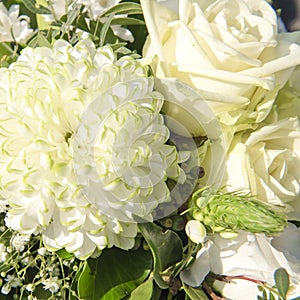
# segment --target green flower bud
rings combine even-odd
[[[179,215],[175,215],[172,219],[173,224],[172,225],[172,229],[176,231],[180,231],[184,229],[186,224],[185,218],[184,217]]]
[[[161,220],[159,220],[159,222],[163,227],[170,228],[173,226],[173,221],[172,219],[168,217],[169,218],[165,218]]]
[[[240,192],[226,192],[221,189],[219,190],[215,190],[208,188],[197,190],[193,195],[191,204],[193,208],[192,213],[193,219],[199,220],[206,226],[214,232],[224,233],[227,232],[235,232],[242,230],[253,233],[264,233],[270,236],[277,235],[284,230],[287,224],[287,220],[284,215],[273,210],[272,207],[260,201],[255,199],[247,194],[243,194]]]

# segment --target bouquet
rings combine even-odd
[[[300,32],[285,32],[280,25],[279,13],[265,0],[7,0],[0,3],[0,299],[129,300],[188,299],[196,300],[249,299],[300,299]]]

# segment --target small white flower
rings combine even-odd
[[[61,273],[61,271],[59,267],[55,267],[52,272],[52,276],[59,276]]]
[[[1,198],[0,203],[0,213],[3,213],[7,211],[8,207],[8,202],[6,200],[2,200]],[[0,229],[1,231],[1,227]]]
[[[48,290],[52,293],[54,293],[58,291],[59,289],[59,281],[57,277],[51,277],[53,278],[49,278],[42,282],[43,286],[44,284],[44,289],[47,290]]]
[[[43,256],[46,254],[47,250],[45,247],[41,247],[43,248],[40,248],[37,250],[38,254],[42,255]]]
[[[26,290],[30,292],[34,291],[35,288],[33,284],[29,284],[26,286]]]
[[[6,250],[6,246],[5,245],[1,243],[0,246],[0,261],[3,262],[6,260],[7,254],[8,254]]]
[[[51,10],[52,14],[55,19],[59,19],[69,11],[71,10],[74,3],[82,4],[87,12],[88,12],[89,17],[93,20],[97,19],[98,16],[113,6],[120,2],[120,0],[80,0],[76,1],[72,0],[51,0],[47,1],[49,5],[49,9]],[[47,16],[48,21],[50,19],[51,21],[51,16]]]
[[[24,235],[16,234],[11,239],[11,243],[14,248],[18,251],[22,252],[25,248],[25,246],[29,240],[29,237]]]
[[[15,288],[21,285],[21,280],[13,275],[7,275],[7,277],[5,279],[10,286]]]
[[[3,285],[1,289],[1,293],[6,295],[10,292],[11,288],[11,285],[8,283],[7,283]]]
[[[206,235],[206,229],[204,225],[199,221],[195,220],[189,220],[186,225],[185,230],[187,235],[191,240],[192,241],[197,244],[202,243],[204,242]]]
[[[84,5],[88,12],[91,19],[95,20],[101,14],[113,6],[119,3],[121,1],[119,0],[78,0],[78,3],[80,3]]]
[[[30,19],[26,16],[19,16],[19,5],[12,5],[8,11],[2,2],[0,3],[0,42],[6,42],[15,41],[19,43],[24,43],[30,36],[33,32],[33,29],[30,29],[29,26]]]
[[[31,256],[25,256],[28,254],[24,253],[23,252],[23,257],[24,257],[21,261],[22,265],[30,265],[32,267],[36,266],[36,264],[35,259]]]
[[[82,4],[84,7],[84,12],[87,12],[90,19],[95,20],[102,14],[106,11],[120,2],[120,0],[78,0],[77,2],[73,0],[48,0],[50,10],[53,15],[44,15],[46,22],[50,22],[54,20],[54,19],[58,20],[69,11],[73,10],[74,3]],[[121,26],[121,25],[116,24],[111,26],[111,30],[112,29],[115,35],[127,41],[131,42],[135,41],[131,31]],[[126,17],[126,15],[118,15],[118,17]],[[104,23],[105,18],[100,20]],[[86,20],[88,24],[90,20]]]

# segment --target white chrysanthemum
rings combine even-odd
[[[6,224],[23,235],[41,232],[45,246],[52,251],[63,248],[81,258],[85,258],[93,254],[94,250],[113,246],[128,249],[132,247],[138,229],[134,217],[145,219],[159,204],[170,199],[169,191],[165,182],[167,178],[181,179],[183,175],[178,165],[178,156],[174,147],[164,145],[169,133],[159,112],[162,105],[161,95],[153,91],[153,79],[147,77],[147,69],[141,66],[139,62],[130,57],[126,57],[116,60],[111,49],[107,47],[96,49],[91,41],[85,39],[73,47],[65,41],[58,40],[52,48],[25,48],[18,60],[7,69],[0,69],[0,175],[1,197],[7,200],[10,206],[6,219]]]
[[[27,42],[26,41],[33,32],[33,29],[30,29],[29,26],[30,19],[26,16],[19,16],[19,5],[11,5],[8,11],[2,2],[0,2],[0,42],[8,42],[15,41],[19,43]]]

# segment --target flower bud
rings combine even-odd
[[[186,232],[186,233],[190,239],[192,241],[197,244],[202,243],[203,243],[206,236],[206,229],[204,225],[200,222],[197,220],[189,220],[187,223],[185,228]]]
[[[235,232],[242,230],[253,233],[264,233],[270,236],[277,235],[284,230],[287,224],[287,221],[285,216],[273,210],[272,207],[248,195],[237,192],[226,192],[222,190],[207,189],[201,189],[194,193],[192,199],[192,204],[194,207],[192,214],[194,219],[200,221],[214,232],[224,233],[227,232]]]
[[[183,216],[177,215],[175,215],[172,219],[173,224],[172,225],[172,229],[176,231],[180,231],[184,229],[185,227],[186,222]]]

